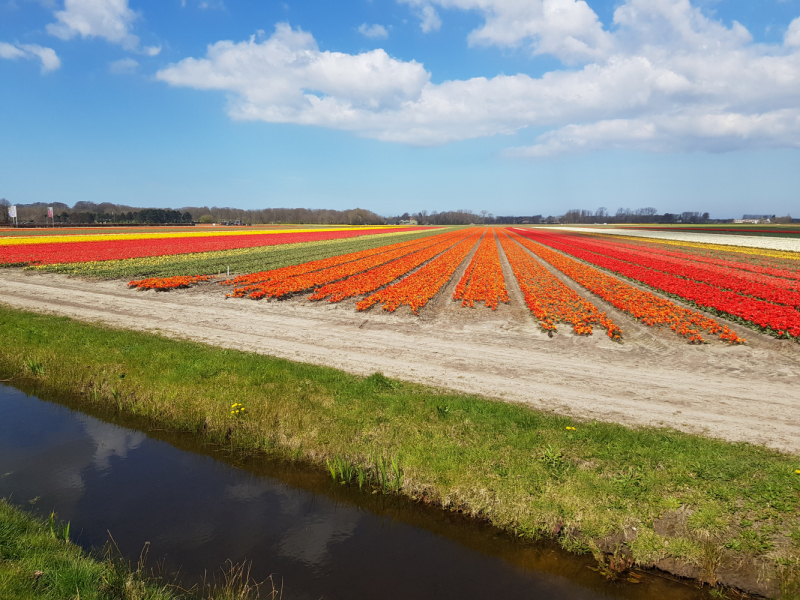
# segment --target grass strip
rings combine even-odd
[[[418,231],[410,233],[385,233],[345,239],[206,252],[103,261],[95,261],[32,266],[25,269],[102,279],[186,276],[225,273],[229,266],[232,273],[248,273],[273,269],[410,240],[442,233],[446,229],[439,228],[428,231]]]
[[[48,521],[36,518],[14,507],[0,498],[0,598],[19,600],[75,600],[172,600],[180,597],[161,583],[146,580],[141,571],[132,570],[127,563],[113,559],[108,552],[105,559],[91,556],[69,541],[68,526],[54,523],[53,517]]]
[[[518,405],[392,380],[377,374],[365,378],[322,367],[135,332],[113,329],[0,307],[0,377],[35,393],[55,397],[68,393],[96,411],[120,412],[148,426],[193,432],[236,451],[270,454],[331,465],[346,479],[382,466],[393,475],[390,490],[470,514],[527,538],[554,537],[568,550],[579,552],[624,551],[639,565],[667,565],[676,559],[698,577],[713,583],[727,571],[747,569],[774,595],[789,597],[800,576],[800,458],[757,446],[722,441],[662,428],[630,428],[610,423],[580,421]]]
[[[122,557],[112,542],[104,548],[87,553],[69,540],[70,525],[57,521],[53,512],[47,520],[30,515],[0,498],[0,599],[6,600],[274,600],[281,594],[272,583],[272,577],[262,583],[254,582],[249,576],[249,565],[226,563],[219,573],[187,589],[176,583],[168,583],[147,568],[145,552],[138,563],[133,565]]]

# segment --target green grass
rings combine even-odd
[[[67,263],[25,267],[32,270],[103,279],[126,278],[166,277],[178,275],[201,275],[226,273],[229,266],[232,274],[249,273],[277,268],[378,247],[442,233],[445,229],[439,228],[394,235],[379,234],[343,239],[197,253],[92,262]]]
[[[0,597],[4,600],[119,600],[172,600],[179,597],[165,586],[145,579],[140,571],[131,569],[124,561],[112,558],[109,552],[103,558],[90,556],[68,540],[68,526],[55,524],[52,515],[49,522],[35,518],[10,505],[0,498]]]
[[[797,582],[800,548],[800,458],[745,443],[730,443],[666,429],[630,428],[604,422],[586,422],[525,407],[388,379],[379,374],[363,378],[332,369],[129,331],[122,331],[0,307],[0,379],[46,397],[76,398],[96,414],[122,413],[144,428],[148,426],[191,432],[236,451],[276,455],[314,462],[338,479],[440,504],[446,509],[463,511],[527,538],[554,537],[570,551],[595,552],[616,534],[636,528],[636,539],[623,544],[638,564],[649,565],[668,557],[699,567],[710,581],[718,567],[743,561],[757,564],[770,580],[788,590]],[[672,534],[656,532],[661,518],[677,520],[680,525]]]

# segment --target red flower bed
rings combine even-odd
[[[744,262],[727,257],[724,251],[704,250],[704,254],[700,254],[670,250],[668,245],[656,244],[643,245],[648,242],[644,239],[638,243],[621,241],[611,238],[602,238],[602,242],[605,246],[647,252],[651,257],[654,252],[658,257],[665,258],[670,257],[732,269],[739,271],[738,276],[750,277],[754,274],[769,276],[769,278],[754,278],[754,281],[771,282],[789,289],[800,290],[800,272],[757,263],[759,258],[764,261],[771,260],[767,257],[760,257],[756,255],[746,255],[748,262]]]
[[[745,341],[727,327],[721,325],[714,320],[691,310],[681,307],[670,301],[659,297],[650,292],[642,290],[567,256],[542,245],[544,239],[553,247],[562,246],[554,241],[558,234],[534,232],[526,231],[522,237],[513,232],[513,237],[541,258],[593,293],[607,301],[617,308],[632,315],[642,322],[650,326],[667,326],[692,342],[704,342],[703,333],[718,334],[720,338],[731,343],[741,343]]]
[[[800,337],[800,312],[789,306],[776,304],[755,298],[748,297],[710,284],[683,278],[671,274],[582,249],[575,241],[562,234],[548,232],[532,231],[524,234],[529,238],[608,270],[645,284],[654,288],[688,300],[702,307],[712,309],[762,328],[779,336]]]
[[[753,273],[745,273],[732,268],[698,263],[683,258],[654,256],[653,253],[617,244],[607,244],[578,236],[565,235],[558,242],[576,249],[591,252],[684,278],[705,283],[741,294],[789,306],[800,306],[800,291],[796,290],[797,282]]]
[[[290,233],[189,237],[150,239],[130,239],[106,241],[69,242],[0,246],[0,264],[47,264],[96,261],[204,252],[305,242],[349,238],[372,234],[385,233],[397,231],[415,231],[421,228],[385,229],[364,228],[356,230]]]

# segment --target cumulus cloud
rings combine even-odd
[[[230,114],[235,118],[279,122],[295,122],[312,124],[337,123],[344,127],[356,127],[362,114],[400,110],[402,103],[418,98],[420,91],[428,81],[429,75],[419,63],[398,61],[380,49],[355,55],[319,50],[313,37],[308,33],[285,24],[277,24],[274,35],[259,43],[254,36],[244,42],[221,41],[209,46],[206,57],[201,59],[187,58],[158,72],[157,78],[172,85],[231,92]]]
[[[133,22],[139,17],[128,5],[128,0],[65,0],[64,10],[56,11],[55,15],[57,22],[48,24],[46,28],[49,33],[61,39],[68,40],[78,36],[83,38],[98,37],[119,45],[128,50],[133,50],[137,48],[139,43],[138,37],[130,32]]]
[[[185,59],[158,72],[157,77],[169,85],[223,91],[229,96],[229,113],[233,119],[305,124],[345,130],[374,139],[420,145],[433,145],[483,136],[511,135],[528,126],[547,130],[532,147],[512,149],[509,154],[532,157],[620,148],[657,152],[697,150],[714,152],[744,148],[800,147],[800,44],[794,45],[799,20],[792,21],[782,45],[755,44],[746,28],[737,23],[727,26],[702,14],[686,0],[628,0],[614,12],[614,29],[584,38],[584,47],[554,42],[550,45],[568,61],[583,55],[583,66],[554,70],[536,78],[521,74],[432,83],[431,76],[419,62],[394,59],[381,50],[353,55],[320,50],[311,34],[280,23],[271,37],[262,41],[223,41],[210,45],[205,57]],[[530,36],[515,37],[512,31],[506,39],[528,40]],[[532,4],[496,1],[500,6]],[[563,32],[562,40],[579,37]],[[451,5],[469,0],[448,0]]]
[[[784,38],[784,45],[791,47],[800,47],[800,16],[791,22],[788,28]]]
[[[41,73],[44,74],[56,70],[61,67],[61,62],[54,50],[50,48],[32,44],[25,44],[15,45],[4,42],[0,42],[0,58],[9,59],[34,59],[38,58],[41,62]]]
[[[433,6],[478,12],[484,19],[483,25],[469,34],[469,44],[476,46],[497,46],[505,48],[528,46],[533,54],[551,54],[571,63],[605,56],[611,48],[611,35],[604,30],[597,16],[584,0],[399,0],[420,10],[423,31],[438,30],[442,22]]]
[[[379,24],[367,25],[369,24],[365,23],[358,27],[359,34],[360,33],[366,37],[373,39],[384,38],[388,38],[388,32],[385,27]]]

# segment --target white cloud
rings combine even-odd
[[[604,43],[585,46],[598,56],[579,68],[550,71],[537,79],[524,74],[431,83],[431,76],[420,63],[397,60],[380,50],[354,55],[320,51],[311,34],[280,24],[272,36],[264,41],[220,42],[210,45],[204,58],[188,58],[161,71],[156,76],[170,85],[224,91],[229,95],[229,113],[233,119],[305,124],[351,131],[363,137],[419,145],[433,145],[496,134],[511,135],[528,126],[545,129],[533,147],[513,149],[510,154],[535,157],[617,148],[656,152],[701,150],[713,152],[743,148],[800,147],[800,48],[793,46],[794,32],[800,29],[795,20],[789,28],[783,45],[755,44],[746,29],[737,23],[728,27],[703,15],[686,0],[629,0],[615,11],[615,30],[596,37]]]
[[[426,5],[422,7],[420,14],[421,16],[421,21],[420,25],[422,32],[427,33],[440,30],[442,21],[434,7],[430,5]]]
[[[130,32],[133,22],[139,17],[128,5],[128,0],[65,0],[64,10],[55,12],[56,22],[47,25],[46,29],[50,34],[65,40],[78,36],[85,38],[90,37],[100,37],[112,43],[119,44],[124,48],[130,50],[137,49],[139,42],[139,38]]]
[[[359,33],[371,39],[384,38],[388,38],[388,32],[384,26],[377,24],[370,25],[363,23],[358,29]]]
[[[319,50],[313,37],[300,29],[292,30],[288,24],[277,24],[274,35],[262,42],[257,42],[254,35],[247,41],[238,43],[223,41],[209,46],[206,58],[200,59],[189,58],[158,72],[157,78],[172,85],[232,92],[230,113],[236,119],[317,124],[324,122],[347,124],[356,122],[362,112],[378,112],[400,109],[402,103],[417,98],[429,75],[419,63],[397,61],[380,49],[355,55]]]
[[[448,9],[457,9],[479,12],[485,21],[482,26],[469,34],[469,44],[477,46],[493,45],[505,48],[528,46],[533,54],[552,54],[566,61],[573,62],[597,58],[607,54],[611,46],[611,35],[604,30],[597,16],[584,0],[398,0],[421,9],[423,31],[438,30],[442,23],[433,5]]]
[[[148,46],[143,48],[142,52],[146,55],[152,57],[157,56],[161,52],[162,48],[161,46]]]
[[[784,38],[784,45],[791,47],[800,47],[800,16],[791,22],[788,28]]]
[[[19,48],[11,44],[4,42],[0,42],[0,58],[9,59],[13,59],[22,58],[26,57],[26,53]]]
[[[131,74],[136,71],[139,65],[138,61],[131,58],[125,58],[111,62],[109,65],[109,71],[113,74]]]
[[[5,42],[0,42],[0,58],[9,59],[19,59],[17,58],[31,59],[38,58],[41,62],[41,73],[44,74],[56,70],[61,67],[61,62],[54,50],[50,48],[32,44],[13,45]]]

